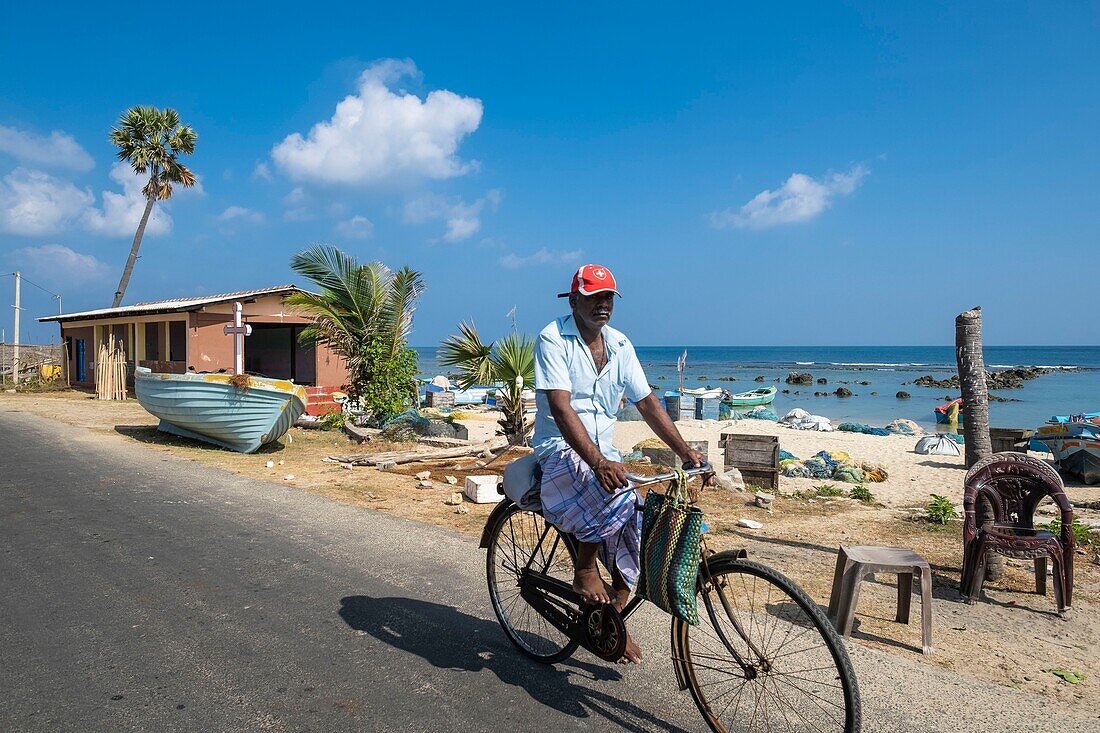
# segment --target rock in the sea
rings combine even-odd
[[[794,385],[813,385],[813,377],[811,373],[790,372],[786,379],[786,383]]]
[[[761,375],[762,376],[759,376],[755,377],[754,381],[757,382],[763,382],[765,381],[765,377]]]
[[[899,391],[895,394],[897,399],[910,399],[911,397],[910,393],[903,391]]]
[[[822,377],[821,378],[817,378],[816,383],[820,385],[824,385],[828,383],[826,378]]]
[[[834,394],[838,397],[850,397],[854,395],[850,390],[845,387],[838,387]]]

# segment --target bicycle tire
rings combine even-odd
[[[760,712],[760,700],[770,696],[777,702],[777,730],[833,730],[843,733],[859,733],[861,726],[861,704],[856,676],[844,643],[822,610],[801,587],[773,568],[741,558],[720,555],[706,559],[701,565],[697,596],[699,603],[700,627],[694,627],[675,617],[672,624],[673,663],[680,664],[681,676],[709,727],[716,733],[726,733],[772,729],[767,708]],[[692,636],[705,648],[705,627],[713,628],[713,622],[705,606],[702,593],[712,593],[711,605],[720,624],[723,616],[732,622],[731,614],[716,593],[720,590],[731,604],[728,580],[739,580],[747,588],[746,578],[752,577],[754,591],[758,582],[769,584],[768,599],[772,599],[772,587],[794,603],[807,626],[793,638],[798,639],[813,629],[827,652],[830,665],[820,653],[819,668],[809,668],[798,672],[822,672],[818,677],[835,676],[829,681],[809,680],[790,671],[779,671],[781,658],[789,658],[799,651],[777,654],[790,640],[791,629],[787,629],[774,658],[768,661],[769,669],[750,679],[730,654],[727,668],[736,670],[732,673],[720,668],[721,661],[705,660],[716,666],[692,659]],[[726,723],[721,718],[734,702],[728,701],[721,712],[714,710],[721,698],[729,693],[718,693],[717,682],[700,680],[700,672],[729,675],[729,683],[742,685],[732,716],[738,716],[745,686],[751,685],[756,702],[752,707],[751,720]],[[753,605],[743,616],[739,611],[732,614],[743,620],[748,619],[748,633],[739,635],[741,641],[752,634],[754,625],[767,635],[768,621],[759,622],[758,616],[774,613],[766,600],[758,609]],[[818,708],[815,720],[809,721],[784,698],[784,693],[796,694],[801,691]],[[777,620],[769,635],[764,637],[762,657],[767,657],[768,644],[780,630]],[[832,709],[821,703],[844,708],[843,721],[829,714]],[[790,712],[802,718],[803,727],[792,727]],[[799,685],[805,685],[844,702],[828,699]],[[774,609],[780,614],[791,606],[775,604]],[[746,641],[744,658],[751,658]],[[832,723],[823,726],[822,714]],[[790,628],[805,625],[788,622]],[[715,633],[712,638],[721,641],[721,634]],[[827,690],[840,690],[840,697]],[[729,651],[723,643],[720,648]]]
[[[491,604],[498,621],[511,642],[523,655],[545,664],[552,664],[567,659],[580,645],[552,626],[519,595],[518,553],[508,552],[512,560],[511,571],[502,553],[507,549],[503,543],[509,544],[512,550],[517,549],[517,543],[532,544],[530,538],[549,526],[549,531],[557,536],[557,530],[550,525],[537,513],[524,511],[514,504],[509,510],[500,515],[489,534],[486,558],[486,572]],[[506,598],[502,597],[502,582],[498,578],[498,568],[508,572],[515,572],[515,593]],[[565,551],[569,561],[569,581],[575,561],[573,546],[563,540],[556,543],[552,555]],[[517,522],[527,522],[529,526],[520,528],[523,541],[516,538]],[[536,549],[533,545],[522,559],[524,565]],[[546,559],[546,564],[553,564],[553,557]],[[527,612],[520,612],[519,608],[525,608]],[[559,568],[559,574],[567,571]],[[513,579],[508,575],[508,584]]]

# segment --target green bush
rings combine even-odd
[[[343,430],[346,421],[346,417],[342,409],[331,411],[322,416],[319,422],[322,430]]]
[[[1077,545],[1084,546],[1093,544],[1094,539],[1092,530],[1078,519],[1074,518],[1072,526]],[[1047,530],[1056,535],[1060,535],[1062,527],[1061,519],[1057,518],[1045,524],[1040,524],[1039,527]]]
[[[849,493],[850,497],[864,503],[870,504],[875,502],[876,498],[872,492],[864,485],[860,484],[852,488]]]
[[[823,484],[814,488],[814,493],[816,497],[842,497],[846,495],[845,489],[832,484]]]
[[[958,513],[955,509],[954,505],[948,498],[941,495],[931,494],[931,500],[927,506],[925,512],[926,519],[929,523],[939,525],[946,525],[948,521],[959,517]]]

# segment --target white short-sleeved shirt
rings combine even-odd
[[[591,353],[581,337],[572,314],[552,321],[540,334],[534,349],[536,402],[537,411],[533,441],[534,448],[540,459],[553,452],[568,447],[551,414],[546,390],[565,390],[571,393],[571,404],[591,438],[604,456],[613,461],[621,461],[622,456],[613,443],[614,428],[623,394],[634,404],[652,393],[631,341],[624,334],[608,326],[601,329],[609,361],[598,375]]]

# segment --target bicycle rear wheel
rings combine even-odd
[[[520,590],[521,577],[525,569],[546,574],[571,584],[574,572],[574,549],[540,514],[522,510],[513,505],[508,511],[501,515],[491,532],[487,555],[487,578],[491,603],[498,620],[508,637],[522,653],[542,663],[554,663],[570,656],[579,644],[551,624],[522,598]]]
[[[822,611],[798,585],[770,567],[739,558],[718,555],[703,562],[697,594],[700,622],[695,628],[676,618],[672,627],[673,654],[696,703],[711,729],[719,733],[766,731],[807,731],[815,733],[859,733],[861,722],[860,698],[855,674],[843,642]]]

